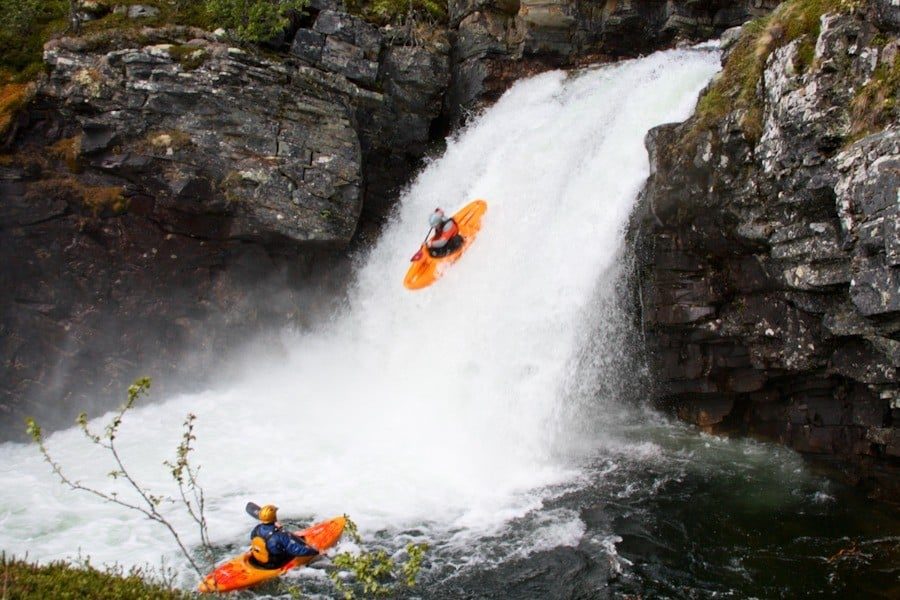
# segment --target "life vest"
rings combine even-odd
[[[435,247],[439,248],[443,246],[459,233],[459,227],[453,219],[449,219],[444,222],[441,230],[439,233],[436,229],[433,236],[428,241],[429,247]]]
[[[271,557],[267,546],[269,539],[280,530],[276,527],[265,527],[259,526],[253,531],[256,532],[260,529],[264,530],[251,538],[250,554],[260,565],[267,565],[270,561]]]
[[[260,536],[255,536],[251,541],[250,552],[254,560],[263,566],[269,562],[269,553],[267,547],[267,538]]]

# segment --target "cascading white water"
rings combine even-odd
[[[247,356],[240,378],[226,389],[173,398],[128,414],[117,443],[138,479],[154,490],[172,490],[167,470],[161,463],[173,453],[185,412],[197,413],[197,456],[207,497],[210,529],[215,542],[242,544],[252,523],[241,511],[246,500],[279,504],[283,516],[318,518],[348,512],[366,533],[416,530],[426,538],[461,546],[498,531],[508,521],[540,507],[549,493],[579,481],[579,457],[590,444],[569,435],[569,377],[599,316],[593,310],[598,284],[613,271],[625,224],[649,169],[643,139],[650,126],[687,118],[701,89],[719,67],[718,53],[706,50],[678,50],[573,74],[550,72],[518,83],[492,108],[448,144],[445,154],[426,168],[404,195],[397,213],[362,266],[346,309],[312,333],[286,336],[277,359]],[[44,561],[84,553],[98,563],[157,564],[163,555],[183,566],[164,530],[138,515],[62,488],[32,447],[9,443],[0,448],[0,549]],[[401,284],[408,260],[425,234],[428,214],[438,205],[450,212],[477,196],[489,202],[480,236],[464,257],[431,288],[410,293]],[[86,443],[78,430],[51,435],[47,445],[75,479],[112,491],[107,456]],[[561,523],[554,543],[571,543],[583,531],[576,522]],[[171,517],[192,543],[197,541],[188,519],[173,512]]]

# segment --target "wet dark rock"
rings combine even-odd
[[[900,356],[900,269],[897,264],[898,194],[900,187],[900,132],[892,126],[851,142],[851,109],[855,95],[882,61],[893,59],[872,40],[897,38],[897,29],[877,30],[878,24],[860,17],[828,15],[823,18],[813,64],[802,72],[797,41],[776,49],[769,58],[758,90],[763,130],[758,142],[742,131],[739,113],[728,114],[708,132],[697,128],[696,121],[656,128],[647,137],[652,169],[637,216],[639,295],[659,403],[675,407],[680,417],[714,431],[739,431],[778,440],[806,454],[841,456],[852,478],[888,498],[900,489],[900,464],[892,452],[897,426]]]
[[[316,67],[261,58],[221,43],[204,32],[179,28],[142,31],[138,39],[123,35],[96,47],[86,40],[57,40],[45,49],[51,74],[42,84],[9,161],[0,170],[0,234],[5,251],[2,279],[9,292],[2,304],[5,366],[0,404],[7,413],[2,434],[20,433],[22,416],[35,413],[50,427],[68,424],[80,409],[107,405],[135,375],[166,373],[166,379],[201,383],[217,356],[268,324],[309,325],[324,297],[337,295],[348,262],[341,258],[357,227],[366,196],[374,207],[408,179],[431,140],[431,122],[439,116],[449,77],[447,50],[392,46],[381,57],[382,37],[373,27],[344,14],[347,27],[332,20],[321,31],[302,30],[345,45],[362,66],[326,55]],[[382,57],[391,80],[376,82]]]

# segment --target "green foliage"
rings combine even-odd
[[[0,0],[0,82],[12,80],[19,81],[30,79],[40,70],[43,44],[52,33],[65,30],[69,8],[68,0]]]
[[[289,23],[290,13],[301,13],[309,0],[117,0],[101,2],[100,18],[84,23],[83,33],[93,35],[106,30],[170,24],[194,26],[206,29],[225,28],[234,39],[243,42],[262,42],[274,39]],[[42,68],[42,51],[44,43],[54,35],[64,32],[75,34],[79,32],[69,26],[70,0],[0,0],[0,82],[31,80]],[[125,5],[144,4],[160,9],[159,16],[151,19],[131,19],[110,11],[113,5]],[[206,57],[187,58],[188,68],[193,68]]]
[[[274,39],[290,22],[288,16],[290,12],[302,12],[309,0],[204,0],[206,10],[212,23],[218,27],[223,27],[239,40],[251,42],[262,42]]]
[[[9,557],[0,553],[0,597],[4,600],[30,600],[90,598],[94,600],[183,600],[192,597],[167,585],[147,582],[148,574],[137,568],[127,571],[114,567],[101,571],[85,563],[77,567],[61,562],[38,566],[19,559]]]
[[[363,551],[353,554],[345,552],[332,556],[332,562],[337,569],[329,572],[330,578],[345,600],[354,600],[359,592],[364,597],[383,597],[396,596],[402,586],[409,588],[414,587],[427,550],[427,544],[410,544],[405,547],[406,561],[398,562],[384,550]],[[363,544],[355,523],[346,516],[345,534],[358,544]],[[350,579],[344,579],[341,573],[349,573]]]
[[[377,24],[406,24],[419,20],[425,20],[438,23],[446,23],[448,18],[448,0],[347,0],[347,10]]]

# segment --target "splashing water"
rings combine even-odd
[[[614,404],[615,398],[582,398],[573,377],[592,336],[603,331],[609,317],[596,309],[598,296],[613,294],[624,227],[649,168],[643,138],[650,127],[688,117],[700,90],[719,68],[718,53],[708,50],[679,50],[572,74],[554,71],[520,82],[449,144],[444,155],[426,168],[403,197],[397,212],[361,267],[345,310],[306,335],[285,334],[281,351],[246,358],[241,377],[224,389],[174,398],[130,412],[117,440],[124,458],[138,479],[157,491],[173,488],[162,460],[171,457],[185,412],[198,416],[196,457],[207,496],[210,532],[217,543],[243,545],[251,523],[241,512],[246,500],[277,503],[283,516],[312,519],[348,512],[367,534],[411,532],[449,550],[471,547],[564,491],[583,484],[582,458],[606,442],[603,426],[585,427],[576,405],[588,401]],[[43,561],[86,553],[97,563],[156,564],[164,556],[186,571],[164,530],[136,515],[62,488],[32,447],[6,443],[0,449],[0,548]],[[477,241],[437,284],[416,293],[401,285],[408,260],[426,232],[428,214],[439,205],[450,213],[477,196],[490,203]],[[71,469],[72,477],[109,491],[117,488],[105,475],[112,469],[103,453],[85,443],[80,432],[68,429],[47,439],[51,452]],[[552,510],[541,516],[508,555],[519,556],[550,546],[577,543],[585,528],[571,510]],[[173,511],[172,520],[195,543],[188,520]],[[622,352],[622,348],[593,344],[590,351]]]

